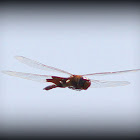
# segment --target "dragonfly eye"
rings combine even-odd
[[[82,78],[80,78],[79,83],[80,86],[83,86],[85,84],[86,80]]]
[[[91,83],[89,79],[85,78],[82,77],[79,81],[79,85],[81,88],[86,89],[91,85]]]

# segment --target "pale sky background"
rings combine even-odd
[[[13,56],[23,56],[40,62],[47,65],[62,69],[71,73],[78,74],[84,74],[89,73],[115,71],[140,68],[139,54],[140,50],[140,43],[139,39],[140,33],[140,23],[139,14],[140,12],[137,8],[129,6],[123,7],[113,7],[109,8],[97,7],[80,8],[72,7],[36,7],[24,6],[22,7],[7,6],[1,7],[0,22],[1,37],[0,50],[1,53],[0,70],[9,70],[16,71],[51,75],[49,74],[61,76],[61,74],[48,71],[38,70],[27,66],[17,61]],[[41,90],[47,85],[41,83],[10,76],[0,73],[1,80],[0,89],[0,133],[7,134],[43,135],[57,133],[58,135],[79,133],[80,134],[111,134],[114,132],[120,134],[125,134],[130,135],[140,130],[140,94],[139,90],[140,82],[140,72],[120,75],[97,77],[91,77],[92,79],[117,80],[129,81],[131,84],[127,86],[107,88],[90,88],[85,91],[76,91],[66,88],[64,89],[58,88],[48,91]]]

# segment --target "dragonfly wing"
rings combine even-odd
[[[18,72],[12,71],[2,71],[3,73],[11,76],[19,77],[25,79],[31,80],[39,82],[41,82],[45,83],[47,78],[53,78],[50,76],[46,75],[42,75],[27,73]]]
[[[130,82],[126,81],[107,81],[95,80],[91,80],[91,87],[95,88],[99,88],[110,87],[123,86],[130,84]]]
[[[85,74],[81,76],[93,76],[91,75],[97,76],[101,76],[108,75],[121,74],[125,73],[134,72],[140,71],[140,69],[136,69],[132,70],[127,70],[123,71],[109,72],[105,72],[99,73]]]
[[[55,68],[50,66],[45,65],[33,60],[20,56],[16,56],[15,58],[21,62],[31,67],[37,68],[43,70],[48,71],[49,70],[57,72],[66,73],[64,74],[73,75],[71,73],[64,71],[60,69]]]

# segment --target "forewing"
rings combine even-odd
[[[45,65],[33,60],[20,56],[16,56],[15,58],[21,62],[31,67],[37,68],[43,70],[48,71],[49,70],[53,71],[67,74],[72,75],[71,73],[64,71],[60,69],[55,68],[50,66]]]
[[[96,76],[101,76],[108,75],[121,74],[125,73],[134,72],[140,71],[140,69],[136,69],[132,70],[127,70],[123,71],[109,72],[103,72],[99,73],[85,74],[81,76],[93,76],[91,75]]]
[[[95,80],[91,80],[91,87],[95,88],[99,88],[110,87],[123,86],[130,84],[130,82],[126,81],[109,81]]]
[[[46,75],[42,75],[27,73],[18,72],[12,71],[2,71],[3,73],[11,76],[19,77],[25,79],[31,80],[39,82],[41,82],[45,83],[47,78],[53,78],[50,76]]]

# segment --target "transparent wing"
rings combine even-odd
[[[49,70],[57,72],[64,73],[69,75],[73,75],[71,73],[64,71],[60,69],[55,68],[50,66],[45,65],[33,60],[20,56],[16,56],[15,58],[21,62],[31,67],[37,68],[43,70],[48,71]]]
[[[31,80],[39,82],[41,82],[45,83],[47,78],[53,78],[50,76],[46,75],[42,75],[27,73],[18,72],[12,71],[2,71],[3,73],[11,76],[19,77],[25,79]]]
[[[91,75],[98,76],[102,76],[107,75],[120,74],[131,72],[135,72],[140,71],[140,69],[136,69],[132,70],[127,70],[123,71],[109,72],[105,72],[99,73],[85,74],[81,76],[93,76]]]
[[[123,86],[130,84],[130,82],[126,81],[107,81],[95,80],[91,80],[91,87],[95,88],[99,88],[110,87]]]

